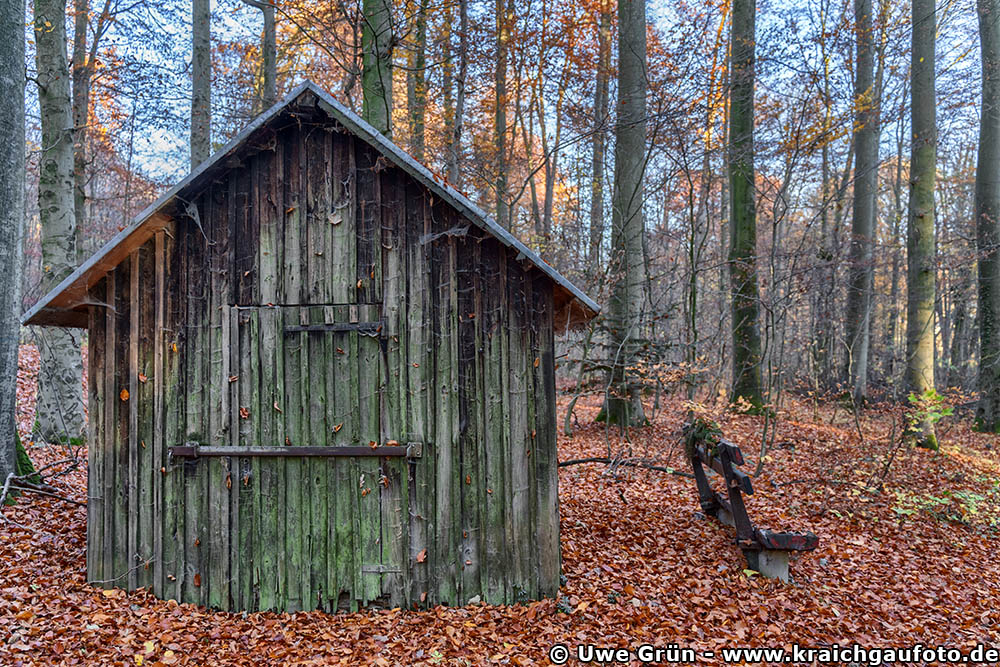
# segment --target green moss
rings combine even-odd
[[[16,451],[15,474],[20,477],[30,475],[28,481],[35,484],[41,484],[41,476],[36,473],[36,470],[20,440],[19,436],[15,431],[15,447]],[[15,489],[11,489],[6,500],[6,505],[14,505],[14,499],[20,495],[20,492]]]

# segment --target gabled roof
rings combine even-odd
[[[294,88],[286,97],[259,116],[234,138],[134,218],[130,225],[115,236],[25,313],[21,322],[26,325],[87,326],[87,290],[171,221],[170,212],[180,195],[199,186],[206,174],[226,167],[227,160],[241,149],[254,132],[267,125],[294,103],[313,103],[404,171],[475,224],[505,245],[518,251],[518,259],[527,261],[553,281],[555,289],[556,328],[583,324],[599,312],[599,306],[584,293],[498,224],[464,195],[450,186],[314,83],[307,81]]]

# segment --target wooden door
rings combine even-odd
[[[401,458],[316,453],[294,455],[297,448],[374,448],[392,444],[383,427],[385,383],[386,379],[380,308],[374,305],[232,308],[235,331],[238,376],[231,378],[235,446],[283,448],[290,455],[242,457],[241,464],[240,550],[249,552],[253,577],[251,595],[259,596],[260,608],[354,608],[394,591],[402,566],[396,542],[404,537],[391,526],[402,524],[404,494],[389,486],[400,483]]]

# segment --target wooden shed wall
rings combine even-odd
[[[477,595],[496,603],[556,594],[560,567],[556,475],[552,284],[362,143],[321,116],[305,110],[283,128],[254,138],[240,163],[195,194],[173,222],[91,289],[92,301],[109,305],[90,309],[91,500],[88,510],[88,571],[90,580],[109,586],[148,587],[163,597],[228,609],[337,609],[368,604],[463,603]],[[375,427],[379,441],[424,442],[420,459],[210,457],[168,460],[166,448],[193,440],[206,444],[267,446],[356,444]],[[356,333],[323,340],[309,332],[283,333],[286,323],[376,317],[383,319],[382,344],[374,347]],[[366,421],[363,395],[378,393],[380,414]]]

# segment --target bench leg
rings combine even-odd
[[[744,550],[749,569],[755,570],[765,577],[778,579],[787,583],[789,579],[789,559],[788,552],[783,550],[749,550]]]

